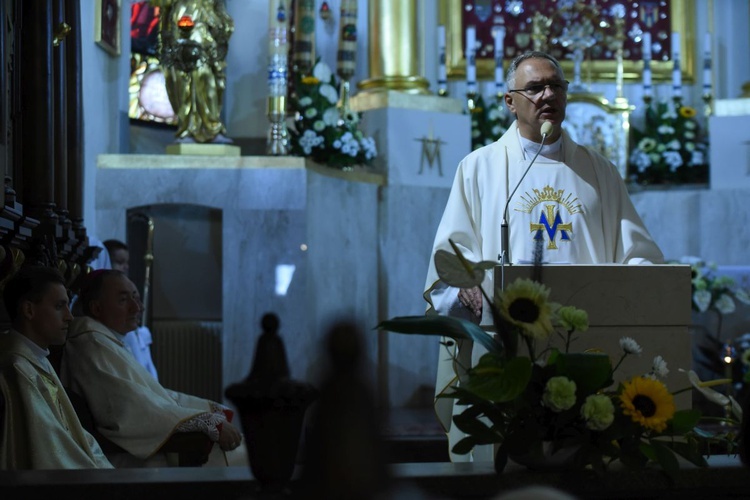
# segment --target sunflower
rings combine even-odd
[[[319,79],[313,76],[306,76],[302,78],[301,83],[305,84],[306,85],[315,85],[320,83]]]
[[[550,290],[542,284],[526,279],[519,278],[507,287],[503,293],[496,298],[496,303],[503,317],[521,328],[523,334],[534,339],[547,339],[553,330],[552,319],[552,307],[548,299]]]
[[[679,108],[679,114],[684,118],[691,118],[695,117],[697,113],[695,109],[691,107],[687,106],[683,106]]]
[[[630,416],[633,421],[649,429],[660,432],[666,428],[668,420],[672,418],[675,412],[675,408],[673,396],[662,382],[646,377],[637,377],[623,383],[623,389],[619,397],[624,414]]]

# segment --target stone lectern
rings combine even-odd
[[[679,371],[692,369],[691,338],[687,327],[691,324],[691,267],[686,265],[545,265],[541,267],[541,282],[551,289],[550,300],[559,304],[573,306],[587,311],[590,325],[588,332],[580,333],[571,346],[571,352],[582,352],[588,349],[597,349],[609,355],[615,365],[622,354],[619,339],[626,336],[635,339],[644,351],[638,356],[629,356],[615,372],[615,383],[631,377],[648,373],[656,356],[661,355],[667,363],[669,373],[664,381],[671,392],[688,387],[689,383],[686,374]],[[530,265],[505,265],[504,273],[506,285],[518,278],[532,278],[535,269]],[[691,407],[691,391],[687,391],[675,397],[676,406],[682,409]],[[503,270],[498,265],[495,270],[496,294],[501,290]],[[565,344],[557,337],[552,339],[553,346],[563,349]]]

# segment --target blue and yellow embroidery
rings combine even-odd
[[[555,209],[559,206],[565,207],[569,216],[578,213],[582,213],[582,205],[578,202],[578,198],[569,193],[566,197],[563,189],[556,190],[549,186],[545,186],[542,190],[533,189],[533,196],[527,193],[521,197],[520,207],[515,210],[531,214],[535,207],[546,202],[553,202],[557,204],[545,205],[538,222],[530,222],[530,230],[534,235],[534,240],[543,240],[546,232],[549,241],[546,249],[551,250],[558,249],[556,238],[559,231],[561,241],[570,241],[573,230],[573,222],[563,222],[561,211]]]

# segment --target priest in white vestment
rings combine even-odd
[[[97,430],[105,437],[125,450],[142,463],[126,460],[121,455],[110,459],[122,461],[122,466],[151,465],[164,465],[160,459],[160,448],[174,432],[203,432],[223,451],[235,450],[240,444],[242,436],[231,423],[233,412],[226,407],[208,400],[166,389],[124,348],[123,335],[135,329],[140,318],[142,307],[137,289],[124,273],[114,270],[101,270],[93,272],[81,290],[80,299],[84,316],[75,318],[72,322],[62,360],[61,377],[67,387],[83,397],[90,407]],[[224,464],[235,460],[224,457]]]
[[[45,469],[80,469],[113,468],[93,436],[84,430],[56,373],[48,359],[50,345],[61,345],[65,340],[69,323],[73,318],[68,307],[69,301],[63,278],[54,269],[34,266],[21,269],[6,283],[3,292],[5,306],[12,323],[12,329],[0,334],[0,424],[0,470]]]
[[[592,150],[574,142],[562,127],[566,109],[568,83],[557,60],[543,52],[528,52],[516,58],[509,67],[505,102],[517,119],[499,140],[468,155],[459,164],[444,214],[438,228],[430,261],[424,296],[428,303],[428,312],[463,317],[485,325],[492,323],[478,288],[459,290],[440,282],[433,259],[437,250],[453,251],[448,239],[453,240],[465,257],[473,261],[499,260],[502,253],[501,225],[506,209],[510,237],[507,263],[533,262],[535,249],[540,245],[543,250],[542,262],[549,263],[592,264],[619,263],[626,264],[663,263],[663,254],[653,240],[631,202],[624,182],[611,162]],[[436,387],[436,395],[448,390],[460,376],[459,366],[475,365],[482,352],[469,341],[449,347],[441,344]],[[437,417],[448,434],[450,448],[464,436],[452,424],[454,399],[435,399]],[[477,447],[473,455],[450,455],[453,461],[480,460],[492,461],[492,452],[486,447]],[[492,272],[487,272],[482,287],[491,297],[494,289]],[[542,124],[551,123],[551,130],[543,143]],[[539,156],[527,172],[531,160],[538,151]]]

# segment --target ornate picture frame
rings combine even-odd
[[[121,0],[95,0],[94,28],[94,41],[107,52],[115,56],[119,55],[121,50]]]
[[[459,80],[466,77],[466,63],[464,55],[464,47],[465,39],[463,27],[465,4],[476,3],[491,7],[496,4],[505,10],[507,3],[496,0],[441,0],[439,6],[438,23],[446,27],[446,66],[449,80]],[[668,18],[672,32],[680,33],[681,70],[684,82],[691,83],[695,80],[696,70],[695,45],[695,5],[691,2],[670,0]],[[583,76],[586,80],[597,81],[614,81],[616,76],[616,60],[590,60],[586,58],[583,64]],[[651,65],[653,82],[671,81],[672,63],[670,55],[666,60],[653,58]],[[484,57],[478,50],[476,62],[477,78],[481,80],[493,80],[495,65],[493,54]],[[636,81],[642,77],[643,61],[624,57],[623,77],[625,81]],[[573,62],[562,58],[561,63],[566,74],[573,75]],[[516,3],[528,6],[547,4],[542,0],[527,0]],[[505,53],[504,60],[505,69],[511,58]],[[528,17],[537,10],[528,7]],[[515,36],[509,29],[506,38]],[[669,54],[668,45],[665,52]],[[481,40],[478,32],[477,39]]]

